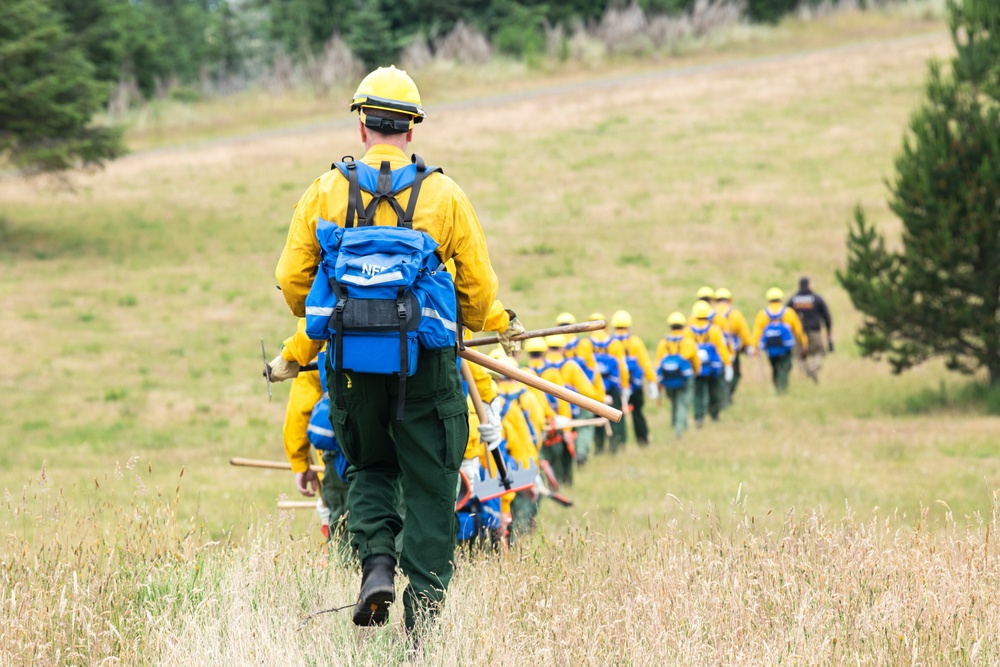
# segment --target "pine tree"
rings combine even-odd
[[[8,155],[13,164],[27,171],[55,171],[68,169],[79,163],[94,165],[119,156],[124,152],[121,130],[115,128],[93,127],[90,122],[106,98],[107,86],[97,80],[94,66],[85,56],[81,47],[70,38],[61,22],[61,15],[52,10],[45,0],[4,0],[0,5],[0,155]]]
[[[938,63],[931,63],[925,103],[911,118],[908,135],[895,162],[895,178],[890,184],[890,209],[902,220],[902,249],[888,250],[884,237],[868,222],[859,206],[848,238],[848,265],[837,277],[865,318],[856,339],[863,356],[886,357],[897,374],[935,356],[944,356],[950,369],[970,373],[986,368],[992,386],[1000,385],[1000,9],[994,0],[967,0],[961,5],[949,0],[950,27],[957,54],[947,75]]]

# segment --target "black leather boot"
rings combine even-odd
[[[389,616],[389,607],[395,599],[394,576],[396,563],[393,557],[386,555],[374,555],[367,557],[363,563],[363,573],[360,594],[357,602],[353,610],[353,623],[359,626],[384,625],[387,621]]]

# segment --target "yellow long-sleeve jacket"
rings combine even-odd
[[[678,355],[687,360],[692,366],[694,376],[699,376],[701,369],[701,362],[698,354],[697,347],[690,329],[686,328],[678,335],[669,334],[658,342],[655,355],[657,368],[667,355]]]
[[[536,448],[541,446],[548,428],[548,416],[555,416],[544,398],[540,398],[532,388],[522,386],[518,382],[500,379],[499,390],[505,401],[512,401],[516,403],[510,408],[519,410],[526,418],[525,426],[529,428],[529,435],[535,435],[532,440]],[[546,414],[546,410],[552,414]]]
[[[440,261],[454,260],[456,267],[455,283],[464,324],[475,331],[481,331],[497,295],[498,281],[489,259],[485,237],[475,212],[466,195],[454,181],[439,171],[427,176],[421,187],[413,218],[413,229],[425,232],[440,244],[437,251]],[[345,222],[348,199],[348,181],[336,170],[331,170],[315,180],[296,204],[285,245],[274,274],[293,315],[305,316],[305,301],[314,280],[320,259],[320,247],[315,235],[318,217],[342,226]],[[394,170],[410,164],[410,159],[398,148],[381,144],[372,147],[361,160],[366,164],[377,169],[382,161],[388,161]],[[398,219],[390,206],[380,206],[373,217],[375,225],[395,225]],[[411,192],[408,188],[396,197],[405,210]],[[509,319],[504,312],[496,331],[506,330]],[[372,195],[362,192],[363,203],[368,204]]]
[[[734,351],[738,351],[752,345],[752,337],[750,328],[746,319],[740,311],[731,307],[724,313],[729,325],[728,335],[731,347]]]
[[[561,399],[550,397],[539,390],[531,388],[542,403],[549,408],[546,416],[562,416],[568,419],[572,418],[572,411],[569,403]],[[563,380],[561,372],[557,369],[551,367],[545,368],[545,359],[529,359],[527,369],[535,373],[544,379],[558,385],[563,386]]]
[[[789,325],[801,349],[808,349],[808,339],[804,331],[799,317],[793,309],[779,304],[775,306],[770,305],[758,312],[755,321],[752,337],[752,343],[755,347],[759,347],[761,337],[771,318],[781,313],[781,320]]]
[[[548,352],[545,358],[546,364],[558,365],[558,372],[561,379],[558,383],[594,400],[600,400],[601,394],[591,381],[587,377],[577,360],[567,358],[558,352]]]
[[[689,322],[689,328],[693,341],[697,344],[710,343],[714,345],[718,352],[724,366],[730,366],[732,363],[732,355],[724,334],[719,326],[710,323],[707,330],[701,333],[693,329],[693,327],[702,328],[707,322],[700,320],[691,319]]]
[[[625,339],[614,337],[608,348],[609,353],[625,362],[626,357],[635,357],[643,373],[643,377],[646,382],[656,382],[656,375],[648,351],[644,342],[636,335],[629,333]],[[623,386],[628,386],[628,375],[627,370],[623,380]]]
[[[567,339],[578,341],[573,346],[568,345],[564,351],[566,357],[579,363],[588,375],[588,379],[592,378],[591,382],[597,392],[596,400],[603,402],[606,395],[606,389],[594,355],[593,341],[589,338],[576,338],[575,334],[566,334]]]
[[[310,463],[310,444],[307,431],[313,408],[323,395],[324,389],[321,385],[318,371],[301,372],[292,380],[283,428],[283,440],[285,453],[294,473],[306,472]],[[295,333],[283,342],[281,356],[289,361],[294,361],[304,366],[315,359],[321,347],[320,342],[310,340],[305,333],[305,318],[299,318]]]

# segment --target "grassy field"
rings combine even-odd
[[[449,91],[442,72],[429,73],[430,116],[412,148],[461,182],[478,209],[501,282],[501,298],[530,325],[546,326],[559,311],[631,310],[639,334],[654,345],[671,310],[688,310],[699,285],[728,286],[749,316],[773,283],[789,289],[806,273],[833,308],[837,349],[816,387],[796,373],[790,395],[777,399],[755,361],[745,365],[746,382],[722,422],[675,443],[662,410],[653,411],[654,446],[594,461],[579,472],[573,511],[545,507],[540,535],[512,558],[463,563],[439,635],[425,645],[432,663],[658,664],[815,664],[992,664],[997,660],[996,482],[996,421],[971,399],[967,381],[930,364],[902,377],[857,356],[850,339],[859,319],[832,276],[844,262],[844,238],[851,209],[859,201],[892,237],[898,227],[884,204],[887,178],[910,112],[920,101],[928,56],[945,57],[951,48],[942,24],[913,17],[847,13],[825,22],[792,24],[665,61],[616,63],[603,70],[504,71]],[[401,657],[400,626],[358,636],[343,618],[320,617],[301,635],[294,626],[310,610],[351,601],[357,576],[347,569],[314,567],[317,545],[313,517],[276,515],[277,496],[294,493],[291,475],[230,469],[228,457],[281,458],[280,428],[288,387],[278,385],[270,405],[260,376],[259,337],[272,353],[295,326],[272,282],[294,201],[307,184],[343,154],[360,153],[355,129],[341,112],[307,129],[241,135],[249,129],[317,122],[327,102],[284,115],[296,97],[261,106],[250,96],[231,101],[226,123],[218,102],[134,126],[133,146],[154,147],[66,184],[45,180],[0,182],[0,326],[9,345],[0,378],[1,533],[0,664],[95,664],[110,654],[128,663],[209,664],[378,664],[383,650]]]

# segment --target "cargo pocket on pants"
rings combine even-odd
[[[349,423],[348,424],[349,417],[346,409],[331,405],[329,414],[332,427],[337,437],[337,442],[347,461],[353,465],[357,465],[360,458],[360,451],[357,443]]]
[[[458,470],[463,459],[469,436],[468,411],[467,403],[464,396],[448,399],[436,405],[438,417],[443,425],[445,434],[441,459],[444,468],[449,471],[454,472]]]

